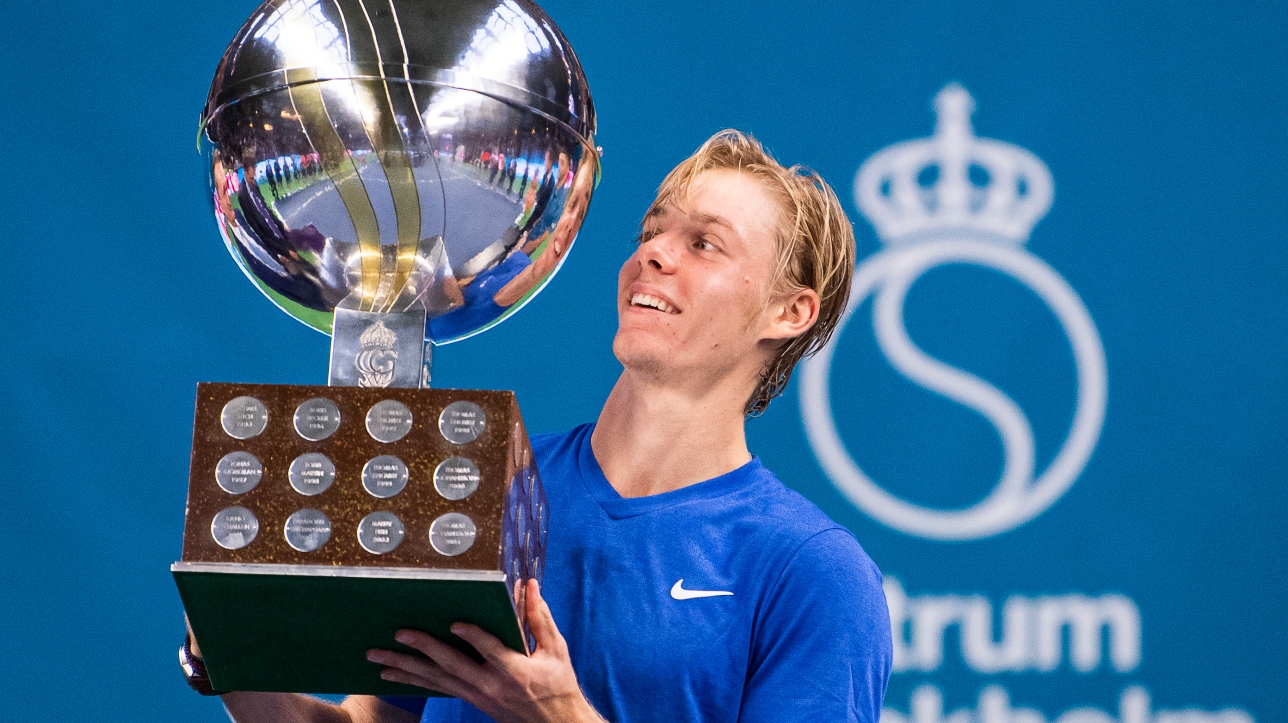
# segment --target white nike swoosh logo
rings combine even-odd
[[[733,592],[729,591],[711,590],[690,590],[684,589],[682,585],[684,580],[682,578],[673,585],[669,593],[673,599],[682,600],[720,596],[732,596]]]

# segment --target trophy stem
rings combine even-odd
[[[329,386],[388,387],[416,388],[428,386],[431,360],[429,345],[425,340],[426,311],[421,307],[406,311],[381,313],[336,307],[334,314],[329,379]]]
[[[431,388],[433,353],[433,343],[425,339],[423,349],[422,373],[421,377],[420,388]]]

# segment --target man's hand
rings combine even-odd
[[[603,723],[604,719],[595,712],[578,685],[565,640],[559,632],[535,580],[529,580],[524,595],[529,626],[536,641],[536,649],[530,657],[509,649],[496,638],[471,624],[455,623],[450,631],[472,645],[485,659],[481,664],[422,631],[400,630],[396,636],[397,641],[424,653],[423,657],[386,650],[370,650],[367,659],[388,667],[381,673],[384,679],[437,691],[461,698],[501,723]]]

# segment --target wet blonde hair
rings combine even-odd
[[[815,172],[798,164],[787,168],[774,159],[753,136],[729,128],[717,133],[665,177],[645,218],[655,214],[664,206],[681,205],[696,176],[706,171],[730,170],[751,175],[778,201],[780,209],[778,226],[775,232],[777,264],[768,289],[766,304],[795,292],[809,288],[819,293],[820,307],[816,323],[799,336],[786,341],[762,371],[760,381],[743,409],[748,416],[761,415],[771,400],[782,393],[798,360],[817,351],[827,343],[847,304],[855,261],[854,231],[833,189]]]

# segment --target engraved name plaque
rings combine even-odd
[[[395,496],[405,488],[409,477],[409,471],[407,467],[398,457],[391,455],[382,455],[367,462],[362,471],[362,482],[364,489],[373,496],[381,499],[385,499]]]
[[[366,427],[372,438],[383,443],[393,443],[403,438],[410,432],[413,422],[413,417],[409,408],[404,404],[395,400],[386,399],[375,404],[366,415]]]
[[[467,444],[478,438],[484,432],[486,417],[484,411],[478,405],[468,401],[458,401],[446,406],[439,418],[439,426],[442,436],[450,442],[460,445]]]
[[[295,512],[287,520],[284,527],[284,537],[292,548],[301,552],[311,552],[326,544],[331,535],[332,529],[331,523],[325,514],[317,510],[309,509],[305,509]]]
[[[259,528],[258,520],[251,511],[243,507],[234,506],[219,511],[212,520],[210,527],[212,537],[219,546],[229,550],[237,550],[245,547],[253,542],[257,536]]]
[[[296,409],[293,420],[295,429],[302,438],[309,441],[319,441],[327,439],[338,430],[341,420],[338,408],[329,398],[314,398],[301,403]]]
[[[264,472],[262,464],[254,455],[247,452],[238,450],[231,452],[220,459],[215,470],[215,478],[219,487],[230,494],[237,495],[243,494],[253,489],[259,482]]]
[[[259,400],[249,396],[242,396],[229,401],[222,409],[221,418],[221,425],[225,433],[234,439],[243,440],[255,437],[264,431],[267,421],[267,410]]]
[[[444,498],[455,501],[464,499],[475,492],[479,487],[481,476],[478,466],[470,459],[458,456],[454,456],[440,463],[435,470],[433,479],[435,488]]]
[[[363,518],[358,527],[358,538],[363,548],[373,554],[383,554],[391,552],[400,545],[405,534],[405,527],[400,519],[390,512],[378,511]]]

